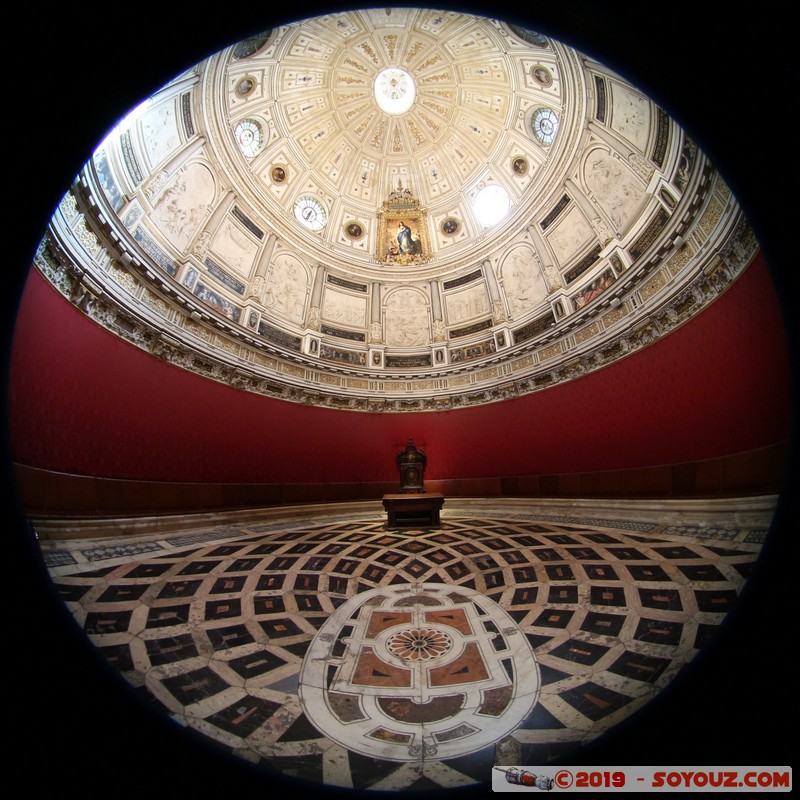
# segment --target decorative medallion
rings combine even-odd
[[[669,192],[662,188],[659,193],[659,197],[664,203],[667,208],[671,211],[676,207],[677,201],[673,195]]]
[[[251,76],[247,76],[240,79],[237,83],[235,89],[236,95],[241,98],[244,98],[252,94],[256,87],[256,79]]]
[[[415,628],[400,631],[389,638],[386,643],[387,650],[398,657],[410,662],[431,660],[440,657],[449,651],[453,645],[453,639],[445,632],[437,629],[425,628],[419,629]]]
[[[398,188],[390,194],[389,198],[378,211],[379,224],[377,257],[380,262],[389,265],[415,265],[424,263],[431,258],[431,250],[428,238],[426,211],[414,197],[410,190],[398,183]]]
[[[449,217],[441,223],[440,230],[446,236],[453,236],[460,230],[461,224],[459,220],[453,217]]]
[[[550,87],[553,82],[553,77],[551,73],[547,68],[540,64],[536,64],[531,69],[531,76],[539,85],[545,88]]]
[[[345,223],[344,228],[345,235],[352,240],[357,240],[362,239],[365,233],[363,225],[359,222],[355,221],[349,221]]]
[[[273,183],[279,184],[285,182],[287,178],[287,172],[285,166],[281,165],[274,165],[270,172],[270,176]]]
[[[300,674],[299,696],[307,718],[324,734],[348,749],[366,755],[399,762],[417,761],[422,756],[434,756],[438,759],[454,758],[472,753],[498,741],[523,723],[537,703],[540,687],[539,669],[529,643],[512,618],[496,602],[471,588],[437,583],[393,585],[362,592],[341,605],[322,625],[306,652]]]
[[[517,175],[522,176],[527,174],[529,169],[529,164],[528,160],[524,157],[519,157],[513,158],[512,163],[512,171]]]

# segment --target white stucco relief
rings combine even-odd
[[[488,314],[490,310],[485,286],[481,284],[450,295],[446,296],[445,301],[448,323],[456,324]]]
[[[649,125],[650,111],[648,101],[640,95],[626,88],[619,84],[615,83],[612,90],[612,104],[611,127],[637,148],[639,152],[645,152],[649,133]]]
[[[156,203],[152,220],[170,242],[181,251],[185,251],[189,243],[205,221],[214,197],[214,180],[210,171],[206,166],[195,162],[184,167],[161,195]]]
[[[569,262],[585,245],[589,241],[594,238],[594,231],[578,207],[571,207],[560,221],[547,230],[546,238],[558,262],[563,265]]]
[[[419,292],[412,289],[402,289],[394,292],[387,298],[385,314],[386,341],[388,345],[402,347],[410,347],[419,346],[429,342],[428,306],[426,298]]]
[[[145,150],[151,166],[155,167],[169,155],[179,147],[181,141],[173,106],[169,103],[161,105],[148,111],[141,119],[140,124]]]
[[[548,293],[548,289],[541,271],[533,253],[528,247],[520,246],[511,251],[502,263],[500,272],[502,285],[504,290],[509,311],[512,316],[519,316],[523,315],[543,301]]]
[[[297,322],[302,322],[304,314],[305,302],[308,291],[308,275],[306,269],[299,260],[288,254],[284,253],[278,255],[272,263],[268,272],[264,297],[264,304],[268,310]]]
[[[634,213],[639,207],[644,196],[644,188],[625,163],[605,151],[597,149],[591,152],[585,160],[583,173],[584,181],[594,200],[605,212],[618,233],[626,229]]]
[[[323,309],[323,318],[329,321],[349,326],[362,328],[366,327],[366,305],[367,301],[365,297],[358,297],[339,292],[326,286]]]
[[[210,249],[219,257],[223,264],[233,268],[240,276],[247,277],[253,264],[257,249],[257,245],[231,221],[227,220],[223,223],[215,237]]]

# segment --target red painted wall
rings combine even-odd
[[[368,414],[315,408],[266,398],[215,383],[162,362],[102,330],[58,295],[35,271],[31,272],[20,306],[11,356],[9,381],[10,439],[14,461],[23,465],[86,475],[144,480],[240,483],[300,483],[395,481],[395,454],[410,438],[428,454],[428,480],[613,470],[702,460],[755,449],[789,439],[791,414],[788,354],[780,311],[767,267],[759,257],[729,290],[693,321],[640,352],[583,378],[511,401],[448,412],[413,414]]]

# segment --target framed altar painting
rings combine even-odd
[[[430,259],[431,255],[430,243],[427,228],[426,212],[413,197],[408,190],[397,189],[379,211],[378,242],[376,257],[383,264],[395,266],[411,266],[424,263]]]

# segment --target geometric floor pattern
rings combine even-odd
[[[113,547],[75,554],[53,548],[45,553],[58,592],[91,642],[140,694],[163,712],[249,762],[327,786],[377,790],[447,789],[491,782],[492,765],[541,764],[568,757],[651,701],[711,640],[736,600],[757,558],[763,531],[698,528],[563,517],[443,515],[440,527],[428,531],[387,530],[384,518],[368,514],[278,526],[267,523],[239,524],[181,539],[173,533],[170,550],[153,541],[128,550]]]

